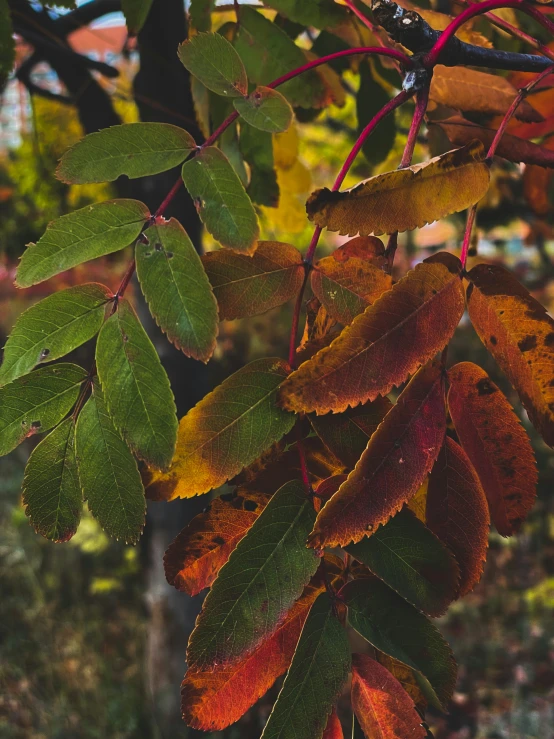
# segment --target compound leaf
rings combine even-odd
[[[270,87],[258,86],[254,91],[244,98],[238,98],[234,100],[234,107],[244,120],[255,128],[272,133],[278,133],[287,130],[293,121],[293,112],[291,106],[283,95]]]
[[[227,97],[240,97],[248,94],[248,80],[246,71],[239,55],[225,37],[219,33],[199,33],[179,46],[178,54],[183,65],[208,89],[220,95]]]

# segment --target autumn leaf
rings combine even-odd
[[[352,679],[351,696],[353,709],[366,736],[375,739],[404,739],[408,737],[416,739],[425,739],[427,733],[421,724],[421,719],[410,696],[405,692],[401,684],[380,664],[365,654],[354,654],[352,658]]]
[[[468,290],[468,309],[471,320],[481,340],[492,354],[516,389],[532,422],[547,443],[554,447],[554,321],[539,302],[533,298],[509,271],[499,266],[480,264],[473,268],[468,275],[471,284]]]
[[[445,437],[445,442],[431,473],[427,490],[426,511],[426,524],[436,535],[453,552],[460,567],[459,597],[464,596],[472,590],[480,579],[486,558],[490,519],[486,497],[478,477],[464,450],[449,437]]]
[[[335,707],[333,709],[328,720],[327,725],[322,735],[322,739],[344,739],[344,735],[342,729],[342,727],[337,715]]]
[[[536,493],[537,475],[535,459],[529,439],[512,407],[497,387],[480,367],[469,362],[463,362],[452,367],[448,373],[450,388],[448,395],[448,407],[462,446],[477,472],[488,501],[491,519],[498,532],[504,536],[509,536],[517,531],[534,503]]]
[[[376,649],[376,660],[388,670],[398,681],[406,692],[411,698],[421,715],[424,715],[428,705],[428,702],[423,693],[418,680],[419,675],[412,668],[380,651]]]
[[[164,569],[168,583],[178,589],[194,596],[212,584],[221,568],[240,540],[247,532],[267,504],[270,496],[253,492],[245,492],[231,498],[225,497],[216,498],[205,511],[199,514],[184,528],[170,545],[164,556]]]
[[[331,191],[326,187],[311,194],[306,204],[306,209],[309,219],[317,225],[344,235],[390,234],[421,227],[452,213],[461,211],[479,201],[487,191],[489,184],[489,167],[484,160],[485,154],[483,146],[480,142],[474,142],[465,147],[448,152],[427,162],[375,176],[346,191]]]
[[[437,363],[431,363],[419,371],[407,386],[370,440],[366,449],[348,478],[319,514],[308,542],[311,547],[340,546],[359,541],[364,535],[369,535],[386,522],[414,495],[439,454],[446,428],[444,398],[444,383],[442,367]]]
[[[452,335],[464,311],[465,303],[461,277],[461,264],[455,256],[447,253],[439,253],[425,260],[355,319],[328,347],[324,348],[289,376],[282,386],[280,399],[284,407],[291,410],[323,414],[331,411],[338,412],[388,393],[394,387],[405,381],[407,377],[444,347]]]
[[[159,500],[171,500],[177,497],[192,497],[209,491],[236,475],[291,429],[295,420],[294,415],[280,409],[276,403],[277,389],[287,373],[286,364],[280,359],[265,358],[253,361],[228,378],[196,405],[180,421],[176,451],[168,471],[164,473],[151,468],[143,472],[148,498]]]

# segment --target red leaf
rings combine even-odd
[[[341,724],[338,718],[335,707],[329,717],[327,725],[322,735],[322,739],[344,739],[344,737]]]
[[[534,503],[537,473],[534,455],[527,435],[512,407],[498,388],[481,368],[469,362],[463,362],[452,367],[448,373],[450,388],[448,395],[448,406],[460,441],[479,477],[487,498],[492,521],[500,534],[507,536],[516,532]]]
[[[383,666],[366,655],[356,653],[353,657],[352,680],[352,706],[367,739],[425,739],[427,733],[421,724],[421,719],[415,708],[413,701],[400,684]]]
[[[378,526],[385,523],[414,495],[439,454],[446,430],[443,371],[439,363],[430,363],[415,375],[371,438],[366,449],[353,471],[337,492],[326,504],[318,516],[313,530],[308,539],[309,545],[315,548],[326,546],[343,546],[352,541],[356,542],[375,531]]]
[[[464,596],[474,588],[481,576],[486,556],[490,519],[486,497],[478,477],[464,450],[450,438],[446,437],[444,445],[432,470],[427,491],[426,514],[426,523],[439,539],[444,542],[454,554],[460,567],[459,597]]]

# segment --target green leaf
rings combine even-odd
[[[15,44],[13,34],[13,29],[10,16],[10,11],[7,0],[0,0],[0,91],[2,91],[5,83],[14,66],[15,58]]]
[[[104,324],[97,339],[96,358],[98,373],[109,412],[114,424],[135,454],[155,467],[164,468],[168,466],[175,448],[177,425],[174,401],[169,382],[156,351],[128,301],[121,299],[117,310]]]
[[[80,520],[82,507],[82,496],[78,480],[74,444],[75,424],[73,418],[68,418],[38,444],[31,454],[26,466],[23,483],[23,501],[25,512],[36,532],[55,542],[63,542],[68,540],[75,534]]]
[[[121,8],[124,14],[128,30],[130,35],[136,36],[144,25],[152,5],[153,0],[122,0],[121,4]]]
[[[375,400],[337,414],[331,413],[320,416],[309,414],[310,422],[316,432],[327,448],[349,468],[353,468],[365,449],[371,437],[392,406],[387,397],[379,397]]]
[[[348,608],[348,619],[351,626],[376,648],[419,672],[425,679],[422,683],[426,688],[426,695],[437,708],[442,709],[448,702],[455,686],[457,669],[451,650],[431,621],[378,579],[352,581],[346,584],[339,593]]]
[[[63,356],[83,344],[97,334],[103,323],[106,305],[112,296],[111,291],[103,285],[95,283],[88,283],[65,289],[53,294],[30,307],[19,316],[4,349],[3,363],[0,368],[0,387],[29,372],[39,363],[52,361]]]
[[[304,53],[284,31],[251,7],[243,6],[240,10],[240,23],[237,27],[234,41],[234,45],[243,62],[250,80],[259,85],[266,85],[281,76],[305,64],[307,60]],[[321,107],[326,95],[324,85],[317,72],[309,71],[281,85],[279,89],[292,105],[306,108]]]
[[[356,97],[356,106],[358,125],[358,135],[365,127],[390,99],[389,95],[380,83],[375,78],[373,71],[377,65],[371,66],[367,59],[363,59],[360,64],[359,70],[360,76],[360,83]],[[362,150],[367,161],[373,166],[377,165],[386,159],[394,144],[396,136],[395,116],[394,111],[385,121],[381,121],[363,145]]]
[[[201,669],[234,662],[244,657],[272,634],[299,596],[319,566],[319,557],[304,545],[315,519],[314,509],[300,481],[292,481],[284,485],[275,494],[221,569],[205,601],[190,639],[187,655],[189,667]]]
[[[188,356],[207,362],[215,349],[218,330],[218,319],[217,304],[200,258],[186,232],[176,219],[156,224],[145,231],[149,243],[139,242],[136,247],[136,263],[139,282],[153,316],[170,341]]]
[[[96,183],[116,180],[120,175],[125,175],[131,179],[152,175],[168,170],[181,164],[196,147],[196,143],[187,131],[174,125],[152,122],[140,122],[114,126],[88,135],[67,150],[61,159],[56,172],[57,178],[68,184]]]
[[[86,261],[123,249],[137,238],[149,216],[148,208],[137,200],[121,199],[91,205],[60,217],[49,224],[45,233],[36,244],[29,244],[21,259],[17,272],[16,285],[22,288],[29,287]]]
[[[91,512],[108,534],[127,543],[136,543],[142,532],[145,520],[145,499],[143,486],[136,462],[129,449],[116,430],[106,408],[100,386],[96,383],[93,393],[79,414],[75,439],[79,478],[83,493]]]
[[[378,529],[373,535],[345,548],[348,553],[364,564],[376,575],[414,606],[428,614],[435,616],[442,615],[450,604],[456,597],[459,579],[459,568],[453,555],[427,527],[409,509],[404,508],[386,524]]]
[[[270,241],[260,241],[256,251],[252,257],[224,250],[207,253],[201,258],[212,286],[219,306],[220,319],[227,320],[260,314],[286,302],[299,292],[305,273],[301,254],[295,247],[287,243]]]
[[[267,724],[262,734],[262,739],[320,739],[323,735],[329,714],[348,676],[351,660],[350,649],[346,631],[333,612],[332,603],[327,593],[322,593],[313,604],[303,629],[290,667]]]
[[[191,27],[199,32],[207,32],[211,30],[211,14],[215,6],[215,0],[191,0],[189,7],[189,18]]]
[[[254,252],[259,235],[258,221],[252,204],[239,178],[224,154],[215,147],[208,147],[182,166],[182,176],[186,187],[195,202],[200,217],[207,229],[223,246],[250,254]]]
[[[27,437],[46,431],[58,424],[71,409],[78,398],[81,384],[86,378],[86,372],[75,364],[59,364],[43,368],[15,380],[0,390],[0,455],[6,455]]]
[[[220,33],[200,33],[180,45],[178,52],[181,61],[188,71],[196,77],[210,90],[220,95],[228,97],[236,97],[248,95],[248,80],[246,71],[240,57],[230,43]]]
[[[297,23],[307,26],[313,26],[320,29],[337,26],[349,18],[345,8],[339,6],[332,0],[266,0],[264,4],[278,11],[279,14]]]
[[[245,122],[241,124],[239,144],[242,154],[250,169],[250,183],[247,192],[252,202],[269,207],[277,207],[279,200],[279,187],[277,179],[277,174],[274,167],[273,142],[271,134],[252,127]]]
[[[234,101],[234,106],[244,120],[257,129],[273,133],[283,132],[288,129],[292,122],[293,112],[285,97],[277,91],[267,87],[259,86],[247,97],[239,98]]]

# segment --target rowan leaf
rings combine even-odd
[[[148,208],[137,200],[121,199],[94,204],[60,217],[50,223],[44,234],[36,244],[29,244],[21,258],[16,277],[16,286],[23,288],[32,286],[75,266],[92,259],[121,250],[130,244],[137,238],[149,216]]]
[[[322,593],[313,604],[301,634],[292,662],[276,702],[262,734],[262,739],[295,739],[302,737],[321,739],[334,704],[348,676],[351,661],[350,652],[346,631],[335,614],[332,603],[327,593]]]
[[[148,243],[140,240],[136,247],[136,260],[137,276],[153,317],[172,343],[187,356],[207,362],[215,349],[218,330],[218,317],[217,304],[200,258],[186,232],[177,220],[173,219],[150,226],[145,232]]]
[[[447,67],[440,64],[434,67],[429,96],[433,102],[463,111],[504,115],[514,100],[518,92],[505,77],[474,70],[461,66]],[[530,121],[541,121],[542,117],[527,101],[523,101],[516,110],[515,116],[521,120]]]
[[[266,0],[265,5],[278,11],[278,13],[296,23],[308,26],[313,26],[319,29],[337,26],[345,20],[345,8],[339,6],[332,0]]]
[[[333,342],[299,367],[283,384],[280,399],[284,407],[291,410],[323,414],[331,411],[338,412],[388,393],[394,387],[404,382],[407,377],[444,347],[452,335],[463,313],[465,304],[460,261],[452,254],[440,253],[427,259],[410,272],[352,322]]]
[[[335,250],[332,255],[319,260],[311,272],[311,286],[314,293],[331,316],[346,326],[369,305],[373,304],[383,293],[392,287],[392,277],[382,269],[384,249],[381,241],[381,250],[377,249],[371,237],[360,237],[349,242]]]
[[[348,409],[342,413],[331,413],[321,416],[314,415],[310,416],[310,422],[317,434],[329,450],[344,463],[347,468],[353,468],[368,444],[370,438],[391,408],[392,404],[387,397],[377,397],[374,401],[357,407]]]
[[[346,191],[331,191],[327,187],[313,192],[306,203],[306,209],[309,219],[317,225],[344,235],[363,235],[401,232],[423,226],[452,213],[462,211],[480,200],[488,189],[490,175],[483,146],[480,142],[474,142],[465,147],[450,151],[427,162],[375,176]]]
[[[124,14],[127,27],[130,35],[133,36],[137,35],[145,23],[151,8],[153,0],[122,0],[121,4],[121,8]]]
[[[59,364],[48,367],[41,368],[23,377],[17,379],[0,389],[0,456],[10,452],[26,438],[47,431],[58,424],[72,408],[78,398],[81,385],[86,378],[86,373],[82,368],[72,364]]]
[[[252,254],[255,250],[259,234],[259,227],[255,211],[241,181],[224,154],[215,147],[207,147],[183,165],[182,176],[186,187],[195,202],[200,217],[206,228],[222,245],[240,252]]]
[[[75,443],[79,478],[84,497],[92,514],[108,534],[127,543],[135,544],[139,539],[145,524],[145,499],[143,486],[136,462],[128,447],[116,430],[107,410],[100,386],[95,384],[93,393],[79,414],[76,429]]]
[[[319,559],[316,553],[305,548],[305,540],[315,518],[314,510],[300,481],[291,481],[279,489],[231,554],[227,563],[222,567],[205,600],[188,645],[187,662],[193,669],[215,667],[232,663],[245,657],[270,636],[284,619],[318,567]]]
[[[468,275],[471,284],[468,290],[468,309],[471,320],[481,340],[491,353],[516,389],[532,422],[547,443],[554,447],[554,321],[539,302],[533,298],[511,273],[499,266],[480,264],[473,268]]]
[[[414,376],[371,438],[366,449],[347,479],[318,515],[314,529],[308,540],[309,547],[342,546],[371,535],[381,525],[386,523],[416,492],[438,456],[446,431],[443,372],[439,363],[429,363]]]
[[[211,14],[215,6],[215,0],[190,0],[189,9],[189,19],[191,27],[200,32],[211,31]]]
[[[205,730],[222,730],[239,719],[271,686],[279,676],[283,674],[289,666],[303,626],[313,601],[325,587],[321,585],[309,584],[299,600],[294,604],[277,630],[248,656],[239,662],[231,665],[199,671],[188,669],[181,687],[183,717],[187,724],[193,728]]]
[[[107,408],[114,424],[131,449],[137,456],[155,467],[163,469],[169,465],[175,448],[177,429],[174,401],[169,382],[155,349],[130,304],[127,300],[119,300],[117,311],[105,322],[98,336],[96,351],[96,364]]]
[[[181,61],[188,71],[196,77],[208,89],[222,96],[229,97],[240,97],[248,94],[248,80],[246,71],[239,55],[225,37],[219,33],[199,33],[179,46],[178,54]]]
[[[293,121],[293,111],[285,97],[278,91],[268,87],[258,86],[254,91],[245,97],[234,99],[234,107],[244,120],[255,128],[272,133],[278,133],[287,130]]]
[[[36,532],[53,541],[60,542],[68,541],[75,534],[81,517],[82,497],[77,474],[74,445],[75,424],[73,418],[68,418],[38,444],[32,452],[26,465],[23,483],[23,502],[25,512]]]
[[[179,426],[177,448],[169,470],[161,474],[151,469],[146,472],[147,498],[169,500],[179,497],[192,497],[209,491],[230,479],[251,463],[292,428],[296,416],[278,408],[276,401],[277,390],[287,372],[285,363],[280,359],[265,358],[251,362],[228,378],[181,419]]]
[[[214,291],[222,320],[229,320],[262,313],[288,301],[299,292],[304,276],[304,267],[301,253],[290,244],[273,241],[260,241],[254,254],[249,256],[225,250],[210,252],[201,257],[203,264]]]
[[[375,578],[351,581],[341,589],[340,594],[348,609],[348,621],[355,630],[376,648],[419,672],[423,677],[422,685],[434,706],[440,709],[445,707],[452,695],[455,686],[457,669],[451,650],[438,630],[428,618],[408,603],[381,581]]]
[[[371,536],[347,547],[347,551],[405,599],[420,610],[432,616],[442,615],[457,595],[460,575],[459,568],[453,555],[441,542],[434,533],[413,514],[408,508],[404,508]]]
[[[64,153],[56,170],[56,176],[63,182],[70,184],[96,183],[112,181],[124,174],[130,179],[157,174],[180,165],[196,147],[196,143],[190,134],[183,129],[166,123],[148,122],[138,122],[115,126],[87,135]]]
[[[469,362],[462,362],[451,368],[448,373],[450,385],[448,396],[448,407],[461,444],[478,475],[487,498],[492,522],[501,535],[508,536],[516,532],[534,504],[538,477],[534,455],[528,436],[508,401],[481,368]]]
[[[480,580],[486,558],[490,520],[486,497],[478,477],[464,450],[449,437],[445,437],[445,442],[430,476],[426,502],[426,517],[427,525],[455,556],[460,568],[459,598],[470,592]]]
[[[277,179],[277,173],[274,166],[273,143],[273,137],[270,133],[256,129],[244,122],[240,128],[239,149],[250,170],[250,181],[247,188],[247,192],[253,203],[275,208],[279,205],[280,198],[280,189]]]
[[[406,692],[411,698],[421,715],[424,715],[428,705],[428,701],[424,695],[421,688],[421,677],[419,673],[403,663],[376,649],[376,660],[392,674],[398,681]]]
[[[356,97],[357,132],[359,136],[366,126],[374,117],[390,100],[390,96],[379,81],[374,71],[376,67],[375,63],[371,64],[368,57],[361,60],[359,67],[359,74],[360,82]],[[386,119],[381,121],[362,145],[363,154],[370,165],[374,166],[386,160],[395,142],[397,134],[394,110]]]
[[[269,496],[265,494],[245,491],[231,498],[225,497],[216,498],[205,511],[197,515],[179,534],[170,545],[164,556],[164,568],[166,578],[169,584],[191,596],[195,596],[213,583],[219,571],[237,545],[253,524],[267,504]]]
[[[342,727],[335,708],[333,708],[328,720],[327,725],[322,735],[322,739],[344,739],[344,735],[342,729]]]
[[[352,678],[351,697],[353,709],[366,737],[373,739],[404,739],[408,737],[415,739],[425,739],[427,733],[421,724],[421,720],[412,700],[395,677],[382,665],[364,654],[354,654],[352,658]]]
[[[112,296],[111,291],[103,285],[96,283],[85,284],[56,292],[30,307],[19,316],[5,345],[3,362],[0,368],[0,387],[29,372],[38,364],[58,359],[84,343],[97,334],[103,323],[106,305]]]

